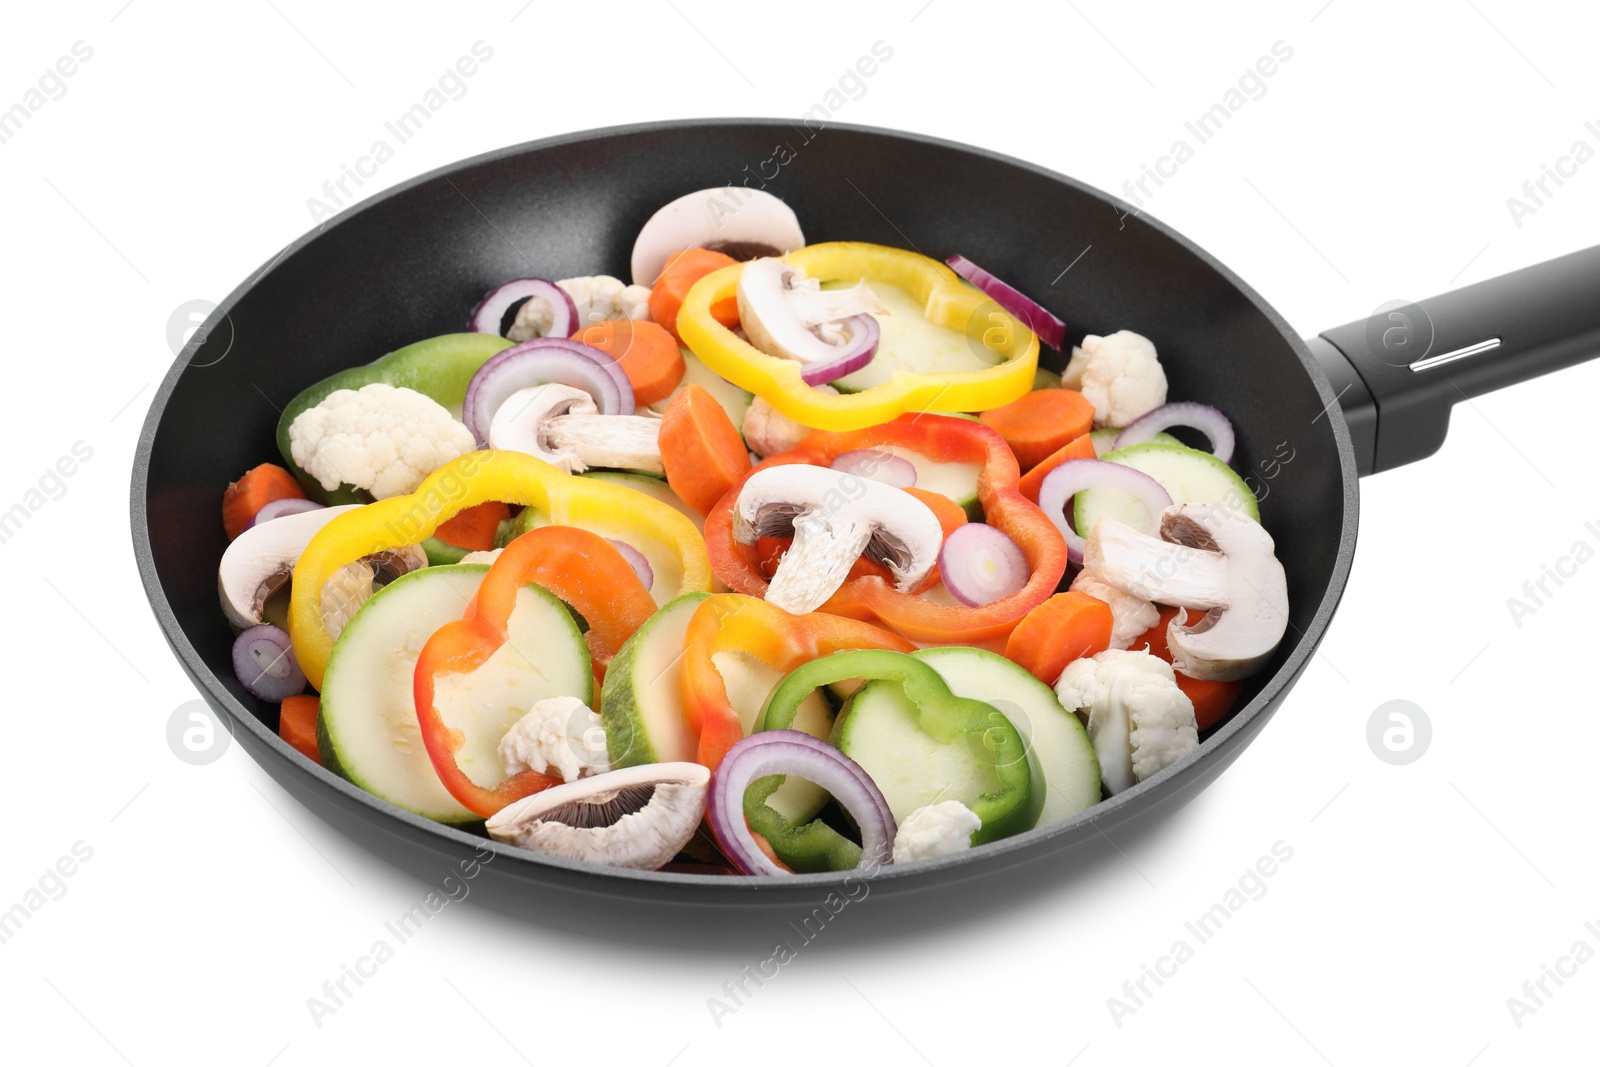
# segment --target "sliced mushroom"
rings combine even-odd
[[[779,563],[766,593],[766,601],[797,615],[818,609],[843,584],[854,562],[863,554],[888,568],[895,580],[895,588],[905,593],[920,583],[936,563],[943,537],[938,519],[924,503],[900,489],[846,472],[805,464],[784,464],[753,472],[740,491],[733,518],[733,535],[742,544],[754,544],[758,538],[793,536],[792,544]]]
[[[616,770],[583,778],[536,793],[505,807],[487,820],[485,829],[496,840],[560,857],[618,867],[653,870],[667,864],[690,841],[704,816],[710,771],[696,763],[659,763]]]
[[[523,388],[512,394],[493,415],[489,431],[490,447],[529,453],[569,473],[579,473],[591,467],[621,468],[663,474],[658,442],[660,418],[638,415],[602,415],[590,393],[572,386],[550,383]]]
[[[1183,607],[1168,628],[1168,644],[1176,670],[1200,679],[1227,681],[1243,678],[1257,671],[1283,639],[1288,620],[1287,578],[1271,537],[1261,525],[1240,512],[1221,505],[1187,503],[1170,506],[1159,513],[1158,537],[1142,534],[1117,521],[1101,519],[1086,541],[1084,566],[1108,582],[1152,602]],[[1188,610],[1204,612],[1194,624],[1188,623]]]
[[[231,624],[243,630],[262,623],[266,602],[289,583],[295,565],[313,536],[334,518],[362,505],[343,505],[287,515],[250,527],[228,546],[218,567],[218,593],[224,613]],[[374,554],[340,568],[323,588],[322,615],[333,637],[376,589],[402,575],[427,566],[427,557],[420,545],[410,545]]]
[[[762,352],[808,364],[835,362],[859,340],[864,325],[875,325],[869,317],[865,323],[854,321],[858,316],[886,313],[887,309],[864,281],[848,289],[821,290],[819,279],[809,278],[781,258],[757,258],[744,265],[736,290],[741,327],[752,345]]]
[[[671,257],[689,248],[701,247],[722,252],[738,260],[781,255],[804,246],[805,240],[794,212],[781,200],[768,193],[729,185],[686,194],[662,207],[646,222],[635,242],[630,265],[634,284],[652,287]]]
[[[361,505],[344,505],[288,515],[248,528],[227,547],[218,567],[218,593],[225,616],[232,625],[244,630],[263,622],[263,610],[267,600],[287,584],[295,564],[312,537],[333,518]]]
[[[333,573],[325,583],[319,603],[319,612],[322,623],[331,640],[337,640],[344,628],[376,591],[399,577],[428,566],[428,557],[421,545],[409,545],[372,554],[345,565]]]

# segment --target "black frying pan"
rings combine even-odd
[[[1129,327],[1155,340],[1176,397],[1223,408],[1240,432],[1235,466],[1257,486],[1275,471],[1260,509],[1289,574],[1290,633],[1268,668],[1247,683],[1244,706],[1181,763],[1075,818],[963,854],[875,876],[878,930],[895,930],[1006,903],[1070,875],[1109,851],[1107,830],[1134,834],[1194,796],[1228,766],[1263,727],[1320,642],[1347,580],[1357,529],[1357,477],[1425,457],[1441,445],[1452,402],[1600,355],[1600,247],[1591,249],[1303,340],[1249,286],[1180,235],[1073,180],[1007,157],[926,137],[841,125],[815,130],[772,119],[660,123],[573,134],[499,151],[420,177],[344,213],[282,252],[226,299],[180,355],[155,399],[141,435],[131,486],[135,552],[154,612],[183,666],[252,757],[303,804],[380,854],[434,883],[485,844],[496,853],[473,884],[478,895],[524,915],[554,915],[562,925],[597,923],[613,937],[667,937],[737,920],[802,915],[847,878],[841,873],[762,879],[620,871],[539,857],[401,812],[304,759],[276,737],[276,709],[245,693],[230,668],[231,636],[217,604],[214,573],[225,543],[216,508],[229,478],[273,455],[277,409],[310,382],[424,337],[461,329],[466,313],[489,287],[516,276],[624,275],[638,229],[660,205],[694,188],[761,181],[796,210],[809,241],[860,240],[970,256],[1066,318],[1069,339]],[[1280,470],[1269,462],[1281,447],[1293,448],[1294,463]]]

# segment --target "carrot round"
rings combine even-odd
[[[678,340],[676,322],[681,305],[694,284],[707,274],[738,262],[725,254],[701,248],[690,248],[672,257],[651,289],[648,306],[652,320],[665,328]],[[711,314],[720,323],[731,330],[739,324],[736,299],[729,298],[712,304]]]
[[[1205,730],[1222,722],[1236,703],[1242,689],[1242,681],[1214,681],[1195,678],[1176,670],[1175,675],[1178,686],[1193,703],[1198,729]],[[1130,649],[1143,649],[1147,647],[1150,653],[1171,663],[1171,655],[1167,639],[1168,626],[1175,617],[1179,609],[1175,607],[1161,607],[1159,621],[1131,643]]]
[[[1031,391],[1010,404],[980,413],[980,420],[1000,434],[1013,451],[1022,470],[1029,471],[1076,438],[1092,430],[1094,408],[1080,393],[1059,387]]]
[[[1042,484],[1046,476],[1057,467],[1071,459],[1096,459],[1096,452],[1090,433],[1085,433],[1073,439],[1032,468],[1019,480],[1019,490],[1031,501],[1037,505]]]
[[[491,501],[463,509],[437,527],[433,536],[450,545],[470,551],[488,551],[494,548],[499,524],[510,517],[510,508],[503,502]]]
[[[316,736],[316,724],[319,708],[319,697],[312,695],[290,696],[281,703],[278,732],[281,738],[314,762],[321,763]]]
[[[658,436],[663,465],[669,486],[684,501],[703,515],[708,514],[722,497],[752,465],[744,441],[723,407],[702,386],[690,385],[675,396],[664,412]]]
[[[222,500],[222,513],[225,530],[230,540],[237,538],[260,509],[270,502],[281,499],[305,499],[305,494],[293,475],[281,466],[267,463],[256,466],[226,488]]]
[[[1069,663],[1078,658],[1094,655],[1109,648],[1113,625],[1111,609],[1105,602],[1081,592],[1066,592],[1053,595],[1024,617],[1008,638],[1005,650],[1006,657],[1028,670],[1047,685],[1054,685]]]
[[[631,384],[637,405],[652,404],[669,396],[683,378],[685,367],[682,352],[673,334],[657,323],[642,320],[618,319],[588,325],[580,328],[572,339],[601,350],[616,360]]]

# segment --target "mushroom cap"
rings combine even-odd
[[[549,420],[565,414],[598,414],[598,408],[593,397],[584,390],[558,383],[546,383],[522,388],[514,392],[492,415],[488,434],[490,447],[529,454],[572,473],[572,454],[552,448],[548,438],[547,424]]]
[[[1218,681],[1234,681],[1255,673],[1280,645],[1287,627],[1289,610],[1285,569],[1275,555],[1275,542],[1263,526],[1242,513],[1222,505],[1184,504],[1163,510],[1160,520],[1160,535],[1172,543],[1220,553],[1228,562],[1226,606],[1210,609],[1191,625],[1186,611],[1181,611],[1168,626],[1168,643],[1175,668],[1192,677]]]
[[[1240,512],[1222,505],[1187,503],[1168,507],[1158,515],[1158,537],[1149,536],[1113,520],[1101,520],[1087,538],[1084,553],[1085,572],[1150,601],[1184,608],[1168,627],[1168,641],[1175,668],[1192,677],[1221,681],[1237,680],[1256,672],[1281,642],[1289,620],[1285,570],[1274,554],[1274,542],[1262,525]],[[1205,613],[1190,625],[1190,610]]]
[[[335,517],[362,505],[344,505],[302,512],[263,522],[246,530],[227,547],[218,567],[218,594],[225,616],[232,625],[244,629],[260,624],[265,601],[289,581],[296,562],[313,536]]]
[[[733,536],[743,544],[753,544],[758,538],[790,536],[826,537],[832,528],[866,522],[872,529],[864,549],[840,546],[853,559],[863,553],[886,566],[895,577],[895,588],[905,592],[919,583],[936,563],[944,534],[937,517],[922,501],[895,487],[848,472],[798,463],[777,465],[752,472],[740,490],[733,516]]]
[[[645,224],[635,241],[631,261],[632,280],[636,285],[653,286],[670,258],[687,249],[701,247],[724,252],[739,260],[750,257],[739,253],[755,249],[764,254],[781,255],[804,246],[805,240],[794,210],[771,193],[730,186],[687,193],[660,208]]]
[[[669,862],[692,837],[704,817],[710,770],[697,763],[676,762],[635,766],[586,777],[530,795],[502,809],[487,820],[485,829],[493,839],[532,850],[604,865],[654,870]]]

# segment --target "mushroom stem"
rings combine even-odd
[[[659,475],[664,472],[658,441],[660,419],[643,416],[587,414],[573,413],[556,416],[545,423],[545,439],[551,452],[555,453],[568,473],[578,473],[595,466],[640,470]]]
[[[793,543],[782,558],[772,578],[765,598],[768,602],[793,614],[804,614],[818,609],[841,587],[854,563],[866,548],[877,527],[877,523],[848,513],[831,516],[808,512],[795,519]]]
[[[1223,553],[1171,542],[1139,532],[1120,522],[1100,522],[1085,547],[1084,571],[1148,601],[1205,610],[1227,606],[1228,563]]]

